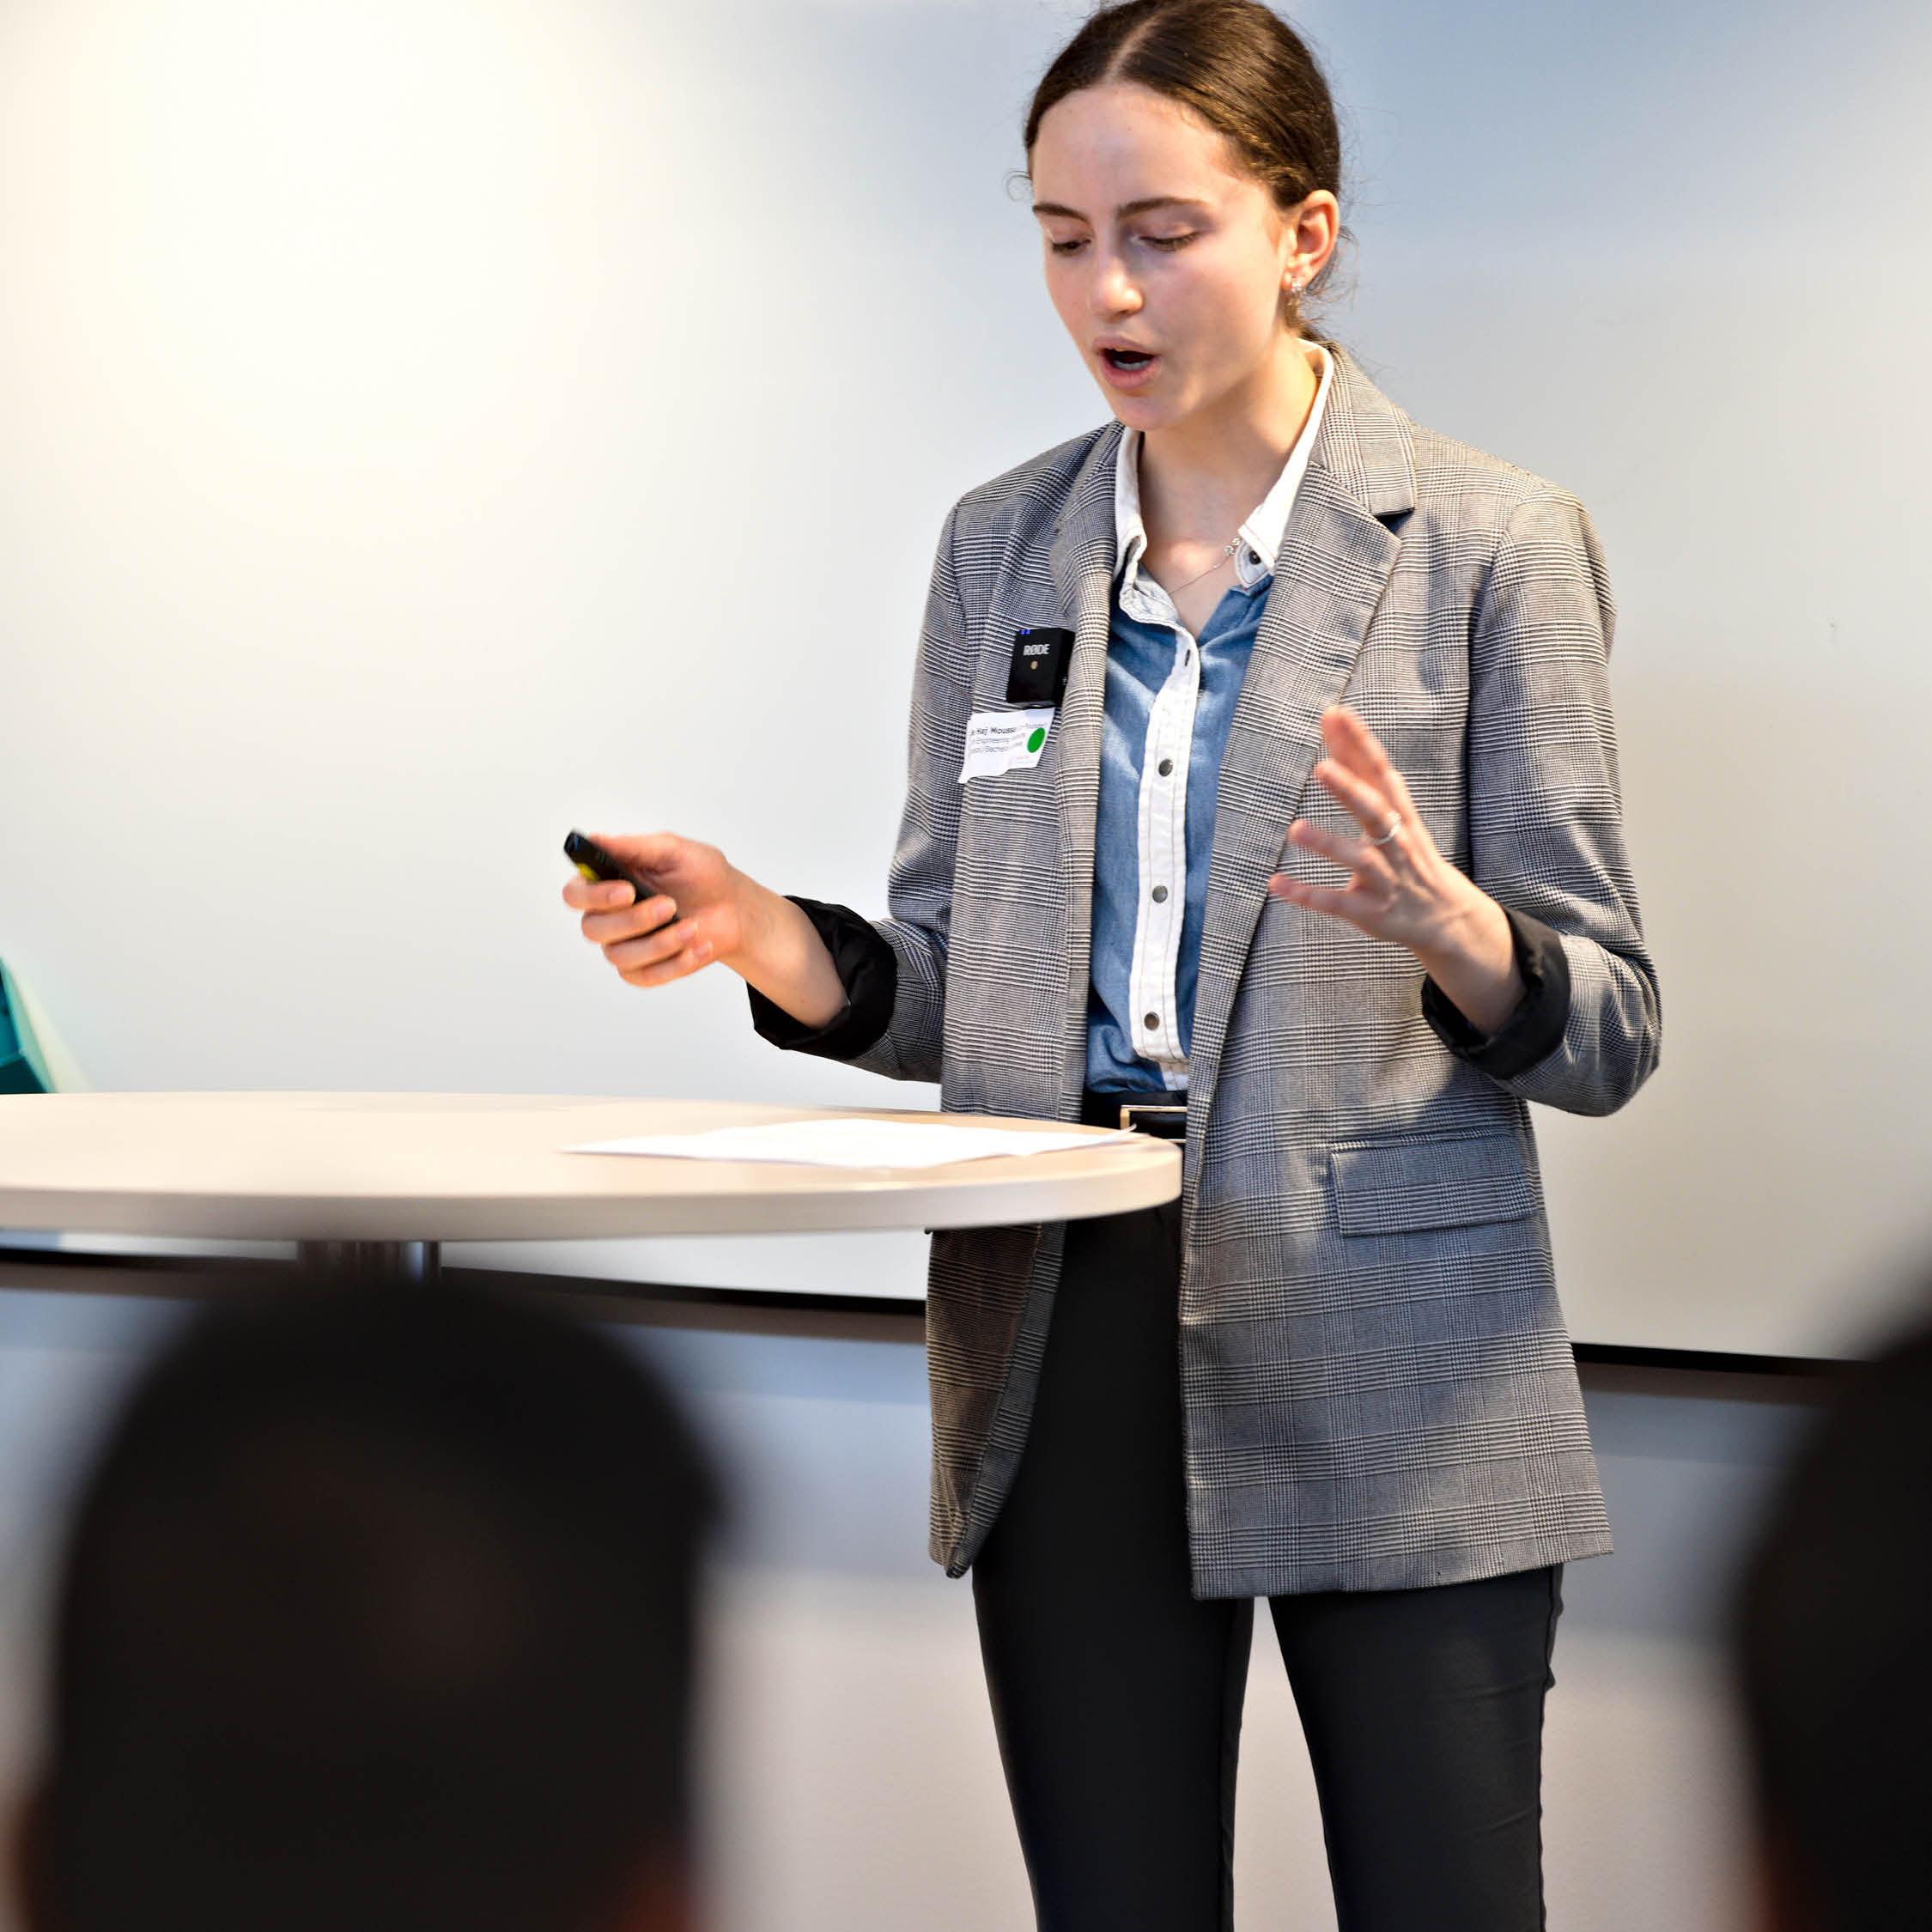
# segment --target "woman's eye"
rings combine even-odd
[[[1143,238],[1151,246],[1163,251],[1172,252],[1183,247],[1197,238],[1197,231],[1189,231],[1172,235],[1148,235]]]
[[[1084,246],[1084,238],[1061,240],[1048,238],[1048,246],[1052,253],[1060,256],[1071,255]]]

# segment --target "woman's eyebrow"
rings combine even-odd
[[[1196,210],[1206,213],[1210,204],[1199,199],[1175,195],[1157,195],[1140,198],[1121,204],[1115,211],[1115,219],[1123,220],[1160,208],[1174,207]],[[1090,219],[1081,211],[1051,202],[1035,202],[1032,210],[1036,216],[1049,216],[1083,221]]]

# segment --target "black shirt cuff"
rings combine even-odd
[[[1527,991],[1516,1008],[1492,1034],[1481,1034],[1431,979],[1425,981],[1421,1012],[1432,1030],[1451,1053],[1493,1078],[1507,1081],[1527,1072],[1560,1044],[1566,1026],[1571,999],[1570,966],[1558,934],[1535,919],[1506,907],[1504,910],[1510,926],[1516,963]]]
[[[829,951],[846,994],[846,1005],[823,1027],[814,1029],[803,1024],[754,988],[748,987],[754,1027],[759,1036],[779,1048],[841,1060],[853,1060],[878,1042],[889,1028],[896,997],[897,958],[890,945],[869,921],[846,908],[793,896],[792,900],[811,921]]]

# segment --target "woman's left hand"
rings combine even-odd
[[[1406,947],[1466,1018],[1482,1033],[1493,1032],[1512,1012],[1525,994],[1509,922],[1498,904],[1441,855],[1415,807],[1404,779],[1372,731],[1352,709],[1339,705],[1324,713],[1321,726],[1327,755],[1314,769],[1314,777],[1363,827],[1363,837],[1349,838],[1297,819],[1287,830],[1289,842],[1334,861],[1351,874],[1343,888],[1319,887],[1278,872],[1268,882],[1271,894],[1318,913],[1341,918],[1370,936]]]

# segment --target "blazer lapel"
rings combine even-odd
[[[1053,538],[1048,561],[1064,624],[1074,631],[1075,640],[1058,724],[1060,742],[1054,769],[1067,927],[1067,972],[1061,1118],[1077,1119],[1084,1078],[1092,891],[1112,579],[1115,565],[1115,480],[1121,431],[1117,422],[1103,431],[1077,472]]]
[[[1320,715],[1342,696],[1400,544],[1385,521],[1413,507],[1414,473],[1406,422],[1346,356],[1333,349],[1338,366],[1310,463],[1294,505],[1230,729],[1219,779],[1190,1054],[1190,1176],[1194,1173],[1236,995],[1265,896],[1321,747]]]

